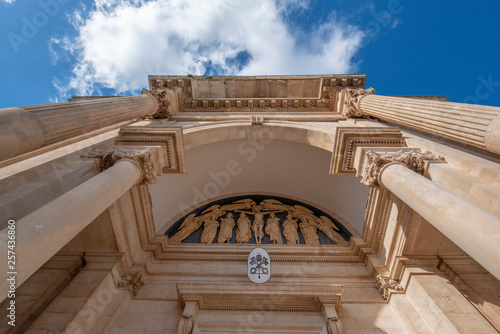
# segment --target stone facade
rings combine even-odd
[[[327,75],[323,76],[207,77],[150,76],[150,88],[139,96],[123,98],[75,99],[67,103],[0,110],[1,127],[24,130],[0,133],[0,216],[2,253],[16,258],[2,257],[1,310],[0,333],[460,333],[498,333],[500,329],[500,139],[500,108],[465,105],[430,99],[378,96],[373,89],[364,90],[364,75]],[[258,285],[249,281],[249,253],[258,246],[269,254],[270,280]],[[48,114],[57,115],[57,128],[49,125]],[[266,237],[247,243],[260,229]],[[206,236],[188,238],[198,231]],[[72,121],[75,114],[86,122]]]

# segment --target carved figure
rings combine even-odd
[[[247,217],[245,213],[241,213],[239,219],[238,217],[237,226],[236,239],[237,243],[248,243],[251,238],[251,229],[250,231],[251,224],[250,220]]]
[[[281,233],[280,223],[280,219],[273,213],[271,213],[266,223],[265,233],[270,237],[270,239],[271,243],[276,244],[283,244],[283,241]]]
[[[202,221],[193,213],[188,216],[183,222],[179,228],[177,232],[169,241],[171,243],[180,243],[195,231],[199,229],[202,223]]]
[[[338,245],[346,245],[349,243],[344,240],[340,234],[335,231],[340,231],[336,225],[327,217],[325,216],[321,216],[318,220],[318,218],[315,219],[319,229],[327,236],[330,240]]]
[[[279,212],[282,212],[280,211],[276,211],[262,212],[262,206],[258,205],[254,205],[252,209],[252,212],[238,211],[246,214],[250,214],[254,215],[254,221],[252,227],[255,236],[256,244],[261,244],[262,240],[264,237],[264,216],[268,214]]]
[[[226,213],[226,210],[219,205],[214,205],[206,209],[201,213],[203,214],[199,216],[200,220],[204,221],[204,220],[213,216],[213,215],[217,215],[215,219],[217,219]]]
[[[292,206],[283,204],[279,201],[274,199],[265,199],[259,204],[262,208],[264,210],[272,210],[280,212],[287,211],[291,209],[291,207]]]
[[[319,238],[317,234],[317,225],[315,221],[310,217],[305,215],[301,217],[301,222],[299,225],[302,234],[307,245],[320,245]]]
[[[203,243],[210,244],[214,241],[219,225],[219,223],[217,219],[218,218],[217,214],[213,214],[211,218],[205,220],[204,223],[204,228],[200,239],[200,243]]]
[[[283,224],[283,233],[287,242],[287,244],[299,244],[299,236],[297,230],[298,227],[297,220],[292,218],[294,217],[289,213],[286,218],[286,219]]]
[[[257,203],[251,199],[242,199],[240,200],[234,201],[233,203],[224,205],[219,208],[223,210],[226,211],[231,211],[247,209],[251,209]]]
[[[221,219],[220,228],[218,239],[218,243],[225,243],[225,242],[229,243],[232,238],[232,236],[233,230],[235,226],[235,222],[231,213],[227,213],[226,218]]]

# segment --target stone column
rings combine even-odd
[[[143,94],[138,96],[84,99],[70,102],[1,109],[0,114],[0,161],[5,160],[41,147],[108,126],[122,122],[150,115],[151,117],[166,118],[171,115],[169,104],[165,99],[165,94],[143,90]]]
[[[465,200],[419,174],[423,173],[425,161],[440,160],[428,152],[424,153],[412,151],[406,152],[378,153],[367,151],[366,156],[366,161],[362,182],[367,185],[372,186],[379,185],[388,189],[452,241],[497,278],[500,279],[500,223],[500,218],[495,216]]]
[[[367,89],[343,89],[344,101],[342,115],[355,117],[372,116],[393,123],[449,139],[459,143],[474,146],[500,155],[500,107],[495,107],[420,99],[399,97],[377,96],[373,88]]]
[[[95,157],[101,157],[101,168],[107,168],[106,170],[16,222],[16,282],[17,287],[22,283],[112,204],[132,187],[142,181],[147,185],[156,181],[155,169],[148,150],[131,150],[118,149],[114,151],[94,153]],[[7,296],[8,285],[6,272],[15,270],[7,270],[7,256],[1,256],[0,267],[2,271],[0,295],[2,300]],[[0,232],[0,243],[6,247],[8,238],[8,227]]]

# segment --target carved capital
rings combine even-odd
[[[113,166],[118,160],[125,159],[131,160],[138,164],[142,171],[143,178],[142,183],[148,185],[155,183],[158,180],[156,175],[154,162],[152,160],[150,151],[146,149],[141,150],[137,149],[129,149],[119,148],[103,151],[95,150],[82,156],[86,158],[100,158],[100,170],[103,171]]]
[[[137,272],[129,275],[123,276],[122,275],[122,279],[118,284],[118,288],[123,289],[129,289],[134,297],[137,295],[139,289],[143,284],[142,278],[142,274],[141,272]]]
[[[396,152],[378,153],[370,151],[366,152],[366,157],[367,161],[361,182],[362,183],[371,187],[379,185],[379,177],[380,173],[385,166],[396,163],[403,164],[408,168],[420,174],[423,174],[425,167],[425,161],[436,161],[445,162],[444,158],[440,156],[436,157],[430,152],[420,152],[412,150],[407,152],[400,151]]]
[[[357,89],[347,88],[344,89],[345,95],[345,100],[344,102],[345,106],[342,112],[342,116],[359,117],[364,116],[360,108],[360,103],[363,98],[368,95],[374,94],[375,92],[374,88],[363,89],[359,88]]]
[[[167,90],[160,90],[152,91],[144,89],[140,92],[144,95],[148,95],[151,99],[152,98],[156,105],[155,112],[147,116],[151,118],[167,119],[172,116],[172,112],[170,103],[168,100],[168,95]]]
[[[403,289],[401,285],[400,285],[398,281],[388,279],[379,274],[376,278],[377,281],[376,288],[382,295],[384,300],[387,300],[391,291],[403,291]]]

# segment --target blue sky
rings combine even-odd
[[[346,0],[319,1],[295,0],[191,0],[159,0],[153,1],[131,0],[102,0],[84,1],[54,0],[0,0],[0,108],[65,101],[72,95],[123,95],[138,94],[141,88],[147,87],[147,74],[247,75],[268,74],[314,74],[367,73],[367,87],[373,86],[381,95],[445,95],[453,101],[500,106],[500,70],[498,65],[500,45],[500,1],[488,1]]]

